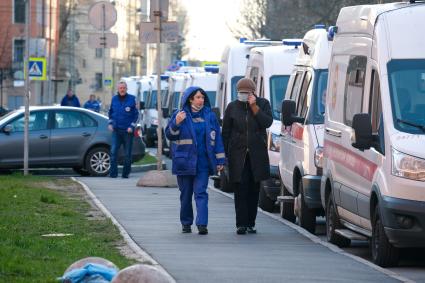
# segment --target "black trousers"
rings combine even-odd
[[[236,215],[236,227],[254,227],[257,214],[257,209],[259,197],[260,183],[254,181],[249,155],[247,154],[241,178],[241,183],[234,183],[234,199]]]

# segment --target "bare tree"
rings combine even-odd
[[[170,44],[169,47],[172,51],[172,60],[179,60],[188,53],[188,47],[186,46],[186,42],[185,38],[187,38],[188,28],[188,24],[187,11],[183,5],[178,5],[177,1],[171,1],[170,6],[171,14],[176,18],[179,26],[179,37],[178,42]]]
[[[244,0],[240,16],[237,20],[237,24],[235,27],[229,26],[230,31],[233,33],[236,38],[242,38],[255,39],[267,37],[266,30],[266,13],[268,5],[269,0]]]

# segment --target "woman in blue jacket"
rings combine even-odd
[[[172,173],[176,175],[180,192],[180,200],[181,204],[180,215],[180,219],[183,233],[191,233],[191,226],[193,222],[192,195],[194,194],[197,212],[196,223],[199,234],[204,235],[208,233],[208,196],[207,189],[209,176],[223,169],[225,161],[224,149],[220,132],[220,127],[215,115],[211,110],[210,102],[204,90],[198,87],[189,87],[185,91],[181,101],[182,109],[174,113],[165,130],[167,138],[171,141],[172,159]]]

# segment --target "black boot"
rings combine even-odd
[[[199,225],[197,226],[198,230],[198,234],[200,235],[204,235],[208,234],[208,231],[207,226],[203,225]]]
[[[237,227],[236,233],[239,235],[241,235],[246,234],[247,230],[247,228],[245,227]]]
[[[191,225],[182,225],[182,233],[190,233],[192,232],[191,227]]]

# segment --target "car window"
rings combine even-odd
[[[55,128],[59,129],[70,128],[78,128],[83,127],[85,126],[84,121],[85,118],[83,113],[76,112],[70,111],[59,111],[55,113],[54,123],[55,121]]]
[[[29,131],[46,130],[47,128],[48,116],[48,112],[46,111],[36,111],[38,112],[34,112],[30,113],[29,118]],[[24,130],[24,115],[23,115],[16,119],[10,123],[14,132],[23,132]]]
[[[379,78],[376,71],[372,69],[372,74],[371,79],[372,77],[370,93],[369,108],[369,113],[371,116],[372,127],[372,131],[373,133],[377,133],[380,122],[382,110],[381,101],[380,85]]]
[[[351,56],[347,70],[346,77],[345,91],[344,98],[344,123],[351,128],[353,116],[358,113],[362,113],[363,92],[364,88],[366,67],[367,59],[365,56]]]

